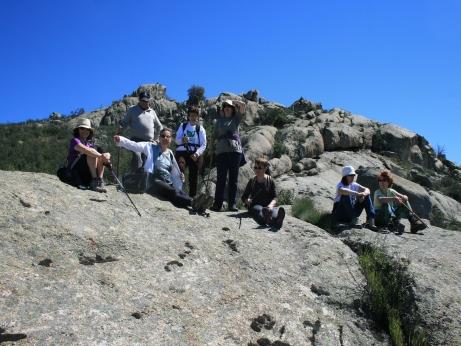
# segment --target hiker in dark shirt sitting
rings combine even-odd
[[[73,137],[70,142],[67,160],[67,168],[71,171],[72,180],[68,183],[82,189],[90,188],[92,190],[98,192],[106,192],[103,180],[104,168],[104,164],[110,161],[110,153],[102,153],[95,148],[92,141],[94,130],[91,126],[91,122],[89,119],[81,118],[78,121],[73,131]]]
[[[255,174],[255,178],[250,179],[242,196],[242,201],[247,207],[250,213],[258,224],[272,226],[279,229],[282,226],[285,215],[285,210],[281,207],[276,207],[276,193],[274,181],[269,174],[266,174],[269,165],[267,158],[257,158],[254,166]]]

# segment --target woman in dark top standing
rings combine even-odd
[[[249,181],[242,196],[242,200],[249,210],[250,213],[258,224],[272,226],[279,229],[282,226],[285,215],[285,210],[281,207],[276,207],[276,193],[274,181],[266,172],[268,168],[268,160],[264,158],[256,158],[254,168],[256,176]]]
[[[215,149],[217,173],[217,179],[214,202],[210,209],[214,211],[220,211],[222,207],[224,199],[224,193],[227,175],[229,175],[228,184],[228,211],[238,211],[236,204],[237,185],[239,169],[242,158],[242,148],[239,133],[239,126],[242,116],[245,111],[245,103],[234,100],[225,100],[222,105],[221,117],[216,120],[214,131],[214,135],[217,141]]]

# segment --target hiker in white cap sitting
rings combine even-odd
[[[371,198],[369,188],[363,186],[354,181],[357,174],[352,166],[345,166],[342,170],[342,178],[336,187],[336,194],[332,214],[334,224],[345,224],[348,226],[354,226],[358,224],[358,219],[364,208],[367,215],[367,227],[375,231],[377,229],[375,225],[375,212]]]
[[[92,140],[94,132],[89,119],[82,118],[78,120],[77,124],[73,131],[73,137],[70,142],[67,160],[67,168],[71,170],[73,179],[70,183],[75,186],[84,189],[89,187],[91,190],[99,192],[106,192],[103,181],[104,168],[103,164],[110,161],[110,153],[101,153],[95,149]]]

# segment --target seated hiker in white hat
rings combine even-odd
[[[176,160],[172,152],[169,148],[172,140],[172,130],[168,128],[163,128],[160,132],[159,144],[148,142],[134,142],[122,136],[116,135],[113,137],[116,145],[135,152],[144,154],[146,158],[143,168],[145,172],[152,173],[151,185],[148,192],[157,195],[170,201],[175,205],[179,207],[185,207],[189,206],[196,207],[193,203],[193,199],[182,191],[182,186],[184,177],[179,168]]]
[[[95,149],[92,141],[94,132],[89,119],[82,118],[78,120],[77,124],[73,131],[73,137],[70,142],[67,160],[67,168],[71,170],[72,179],[71,184],[80,188],[89,188],[94,191],[101,192],[106,192],[103,181],[104,167],[104,163],[110,162],[110,153],[101,153]]]
[[[371,198],[369,188],[363,186],[354,181],[357,175],[353,167],[351,166],[345,166],[342,170],[342,178],[336,187],[336,194],[332,214],[334,224],[345,224],[351,226],[358,225],[358,219],[364,208],[367,215],[367,227],[373,230],[377,229],[375,225],[375,212]]]
[[[275,184],[268,172],[269,163],[265,157],[260,157],[255,160],[254,168],[255,172],[255,178],[250,179],[241,198],[243,202],[247,207],[250,213],[259,225],[266,225],[278,228],[282,226],[285,215],[285,211],[283,207],[276,207],[276,193]]]
[[[405,226],[399,222],[402,217],[406,217],[410,222],[410,230],[412,234],[427,227],[420,219],[419,221],[413,212],[407,196],[400,193],[393,189],[392,190],[393,180],[391,173],[383,170],[377,177],[379,186],[379,189],[374,192],[374,202],[376,214],[376,225],[379,227],[389,227],[390,230],[399,234],[403,233]]]

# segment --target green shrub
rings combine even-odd
[[[315,225],[323,229],[328,231],[330,229],[331,221],[331,214],[329,213],[321,212],[316,209],[312,200],[308,198],[294,200],[292,208],[292,215],[300,219]]]
[[[365,305],[375,322],[382,328],[389,332],[393,345],[403,346],[407,345],[414,346],[421,346],[426,345],[424,334],[418,324],[412,288],[414,284],[407,272],[405,264],[393,260],[386,255],[382,250],[367,247],[359,250],[359,262],[367,282],[365,301]]]
[[[280,205],[290,205],[293,203],[294,195],[292,191],[290,190],[281,190],[277,195],[277,204]]]
[[[282,128],[283,127],[290,122],[287,111],[283,109],[279,108],[275,108],[268,111],[266,115],[262,120],[262,124],[265,125],[271,125],[278,128]]]
[[[277,132],[274,139],[275,139],[274,145],[273,148],[273,157],[276,158],[280,158],[282,155],[287,153],[287,149],[283,141],[282,134],[281,136],[280,132]]]

